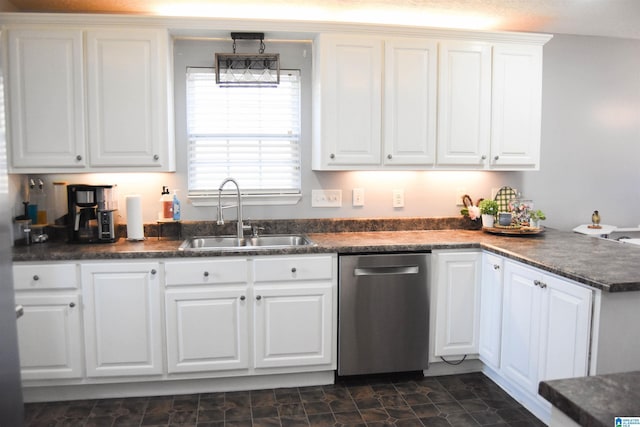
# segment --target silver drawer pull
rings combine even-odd
[[[40,279],[38,275],[34,275],[33,278],[34,281],[38,281]]]
[[[416,264],[415,266],[402,266],[380,267],[362,268],[358,268],[354,269],[354,276],[363,276],[386,275],[394,275],[419,274],[419,268]]]
[[[257,295],[256,298],[256,300],[261,300],[262,299],[261,295]]]

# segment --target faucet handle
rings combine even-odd
[[[266,229],[263,227],[258,226],[254,225],[251,225],[251,229],[252,237],[259,237],[259,235],[260,231],[264,231]]]

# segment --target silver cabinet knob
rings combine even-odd
[[[76,158],[77,161],[81,161],[82,160],[82,156],[81,155],[77,155]]]
[[[540,286],[541,282],[538,280],[534,280],[534,285],[536,286]]]
[[[156,154],[153,156],[153,160],[157,161],[158,159],[159,161],[159,155]]]
[[[240,295],[240,300],[243,301],[247,298],[243,295],[241,297]]]
[[[496,161],[499,159],[499,155],[496,155],[494,158],[495,162]]]
[[[332,153],[329,155],[330,159],[334,159],[335,158],[335,154]]]
[[[392,159],[393,158],[392,154],[388,154],[387,157],[388,159]]]
[[[540,282],[539,286],[541,287],[539,288],[545,289],[547,286],[547,284],[543,282]]]
[[[294,273],[298,272],[297,271],[297,269],[298,268],[295,267],[291,268],[291,272]]]
[[[154,275],[158,272],[154,269],[152,269],[150,273],[152,274],[150,275]]]
[[[34,275],[33,278],[34,281],[38,281],[40,279],[38,275]]]
[[[206,271],[203,273],[204,277],[209,277],[209,273],[210,272]]]
[[[69,305],[70,308],[73,308],[77,305],[73,302],[71,302]]]
[[[497,264],[494,264],[493,266],[494,270],[499,270],[500,268],[501,267]]]
[[[481,158],[481,160],[486,160],[487,156],[486,155],[482,155]]]
[[[262,299],[261,295],[257,295],[256,298],[256,300],[261,300]]]

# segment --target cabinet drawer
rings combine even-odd
[[[246,283],[248,279],[247,259],[228,259],[226,260],[219,260],[167,262],[165,265],[165,280],[167,286],[190,285],[222,284],[237,283]]]
[[[263,282],[285,281],[308,280],[331,280],[333,272],[333,259],[331,256],[297,257],[294,256],[290,257],[277,257],[259,258],[254,261],[254,279],[256,283]]]
[[[76,264],[30,264],[24,265],[16,264],[13,268],[15,290],[61,289],[76,289],[78,286],[78,281],[77,268]]]

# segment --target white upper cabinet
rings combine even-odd
[[[439,165],[450,166],[469,166],[482,169],[488,156],[490,134],[491,102],[491,47],[488,43],[474,42],[447,42],[440,43],[439,71],[438,132],[437,161]]]
[[[314,169],[349,169],[353,166],[376,166],[380,164],[382,81],[382,40],[377,38],[335,35],[321,35],[316,39],[314,69],[314,137],[315,142],[313,163]]]
[[[443,31],[425,33],[424,37],[381,37],[361,35],[320,34],[314,42],[313,169],[318,170],[534,170],[539,168],[541,109],[542,45],[548,40],[548,36],[463,35]]]
[[[167,63],[168,49],[166,32],[154,30],[102,30],[86,32],[87,50],[88,133],[92,167],[107,167],[145,166],[160,170],[171,165],[168,149],[168,116]]]
[[[436,137],[437,46],[437,42],[431,40],[411,39],[391,39],[385,41],[384,130],[384,144],[383,161],[385,165],[401,165],[432,166],[435,161]]]
[[[10,163],[13,168],[84,168],[86,164],[85,116],[84,111],[83,32],[76,30],[37,30],[23,29],[8,31],[8,65],[7,86],[9,111],[8,118],[9,129]]]
[[[175,171],[171,99],[169,88],[169,38],[166,30],[146,29],[111,29],[97,30],[67,29],[17,28],[8,30],[8,66],[9,132],[10,168],[12,172],[27,173],[136,171],[141,169],[153,171]]]
[[[493,67],[491,133],[491,153],[490,166],[494,169],[538,169],[539,163],[541,128],[542,61],[542,46],[524,45],[496,45],[493,49]]]

